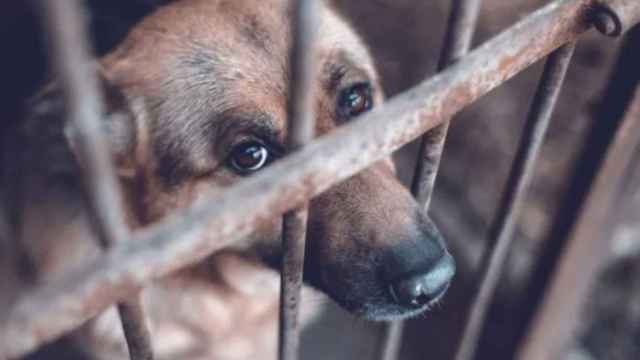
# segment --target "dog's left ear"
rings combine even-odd
[[[139,138],[137,120],[129,100],[117,84],[111,82],[103,72],[99,71],[99,77],[100,87],[103,103],[104,114],[100,120],[103,139],[105,144],[109,151],[116,170],[121,177],[133,177],[136,173],[138,160],[138,146]],[[80,154],[78,153],[77,138],[70,123],[66,121],[65,128],[65,137],[72,152],[77,160],[80,161]]]

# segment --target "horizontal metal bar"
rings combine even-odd
[[[547,271],[555,271],[546,287],[542,303],[529,327],[529,331],[519,349],[518,358],[525,360],[561,358],[563,347],[568,344],[573,331],[578,323],[583,303],[588,297],[589,290],[598,272],[607,260],[613,239],[611,235],[613,216],[616,212],[616,199],[620,196],[619,191],[625,180],[627,170],[640,143],[640,72],[628,68],[637,64],[637,41],[640,37],[640,28],[624,45],[611,86],[615,87],[607,99],[611,103],[604,103],[592,136],[608,138],[599,140],[606,150],[602,160],[592,157],[593,148],[601,144],[590,143],[581,159],[587,167],[596,166],[590,171],[577,167],[572,184],[587,182],[588,187],[583,197],[579,199],[574,212],[566,215],[569,222],[565,227],[564,220],[559,220],[560,227],[553,239],[561,249],[557,252],[544,254],[557,259],[553,261],[541,263]],[[626,110],[618,109],[622,105]]]
[[[556,104],[572,57],[575,49],[575,41],[560,48],[551,54],[545,66],[542,77],[533,101],[509,178],[497,214],[496,219],[489,232],[490,244],[480,266],[480,276],[476,283],[480,284],[474,291],[474,297],[460,344],[455,357],[456,360],[472,360],[487,313],[504,268],[508,253],[512,243],[516,222],[521,212],[532,179],[535,166]]]
[[[454,0],[452,2],[443,44],[443,48],[441,52],[437,70],[441,71],[468,53],[475,31],[481,6],[482,0]],[[413,195],[426,212],[429,208],[449,126],[449,122],[447,121],[422,135],[411,189]],[[383,345],[381,355],[383,360],[392,360],[397,359],[400,351],[403,331],[403,321],[397,321],[386,325],[382,336]]]
[[[79,158],[83,184],[93,226],[102,247],[107,249],[115,245],[117,241],[132,237],[124,219],[124,209],[121,196],[107,147],[102,136],[102,118],[104,111],[101,89],[86,34],[88,30],[83,17],[81,2],[76,0],[63,1],[57,0],[41,1],[44,15],[44,23],[51,42],[52,62],[58,73],[58,77],[64,92],[70,121],[67,133]],[[120,303],[118,309],[131,359],[138,360],[153,360],[150,338],[139,297],[133,294],[129,299]]]
[[[102,311],[115,301],[121,299],[150,281],[202,260],[212,253],[248,235],[260,221],[292,209],[381,159],[426,131],[440,124],[457,112],[563,44],[573,40],[590,27],[586,17],[591,0],[563,0],[553,2],[533,13],[433,78],[392,99],[382,106],[320,138],[254,176],[246,179],[225,192],[211,195],[209,199],[177,212],[166,220],[135,233],[133,237],[68,277],[27,294],[7,312],[0,326],[0,351],[13,357],[29,352],[41,344],[68,332]]]
[[[299,149],[312,140],[315,130],[314,94],[316,69],[314,49],[315,33],[319,22],[317,18],[317,2],[313,0],[296,0],[295,5],[293,27],[293,44],[290,54],[291,63],[290,67],[291,71],[289,91],[290,95],[288,118],[287,144],[290,151]],[[279,360],[293,360],[298,359],[300,334],[299,321],[299,308],[302,286],[308,212],[307,204],[303,204],[300,208],[289,211],[283,216],[282,237],[283,255],[281,269],[281,285],[279,323]]]

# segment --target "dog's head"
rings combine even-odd
[[[288,86],[292,7],[288,0],[179,0],[160,9],[137,25],[117,49],[102,59],[101,68],[109,101],[108,131],[120,175],[126,184],[136,184],[134,195],[144,223],[154,222],[180,207],[188,206],[208,190],[225,188],[259,171],[285,155],[286,107],[291,95]],[[310,207],[305,278],[350,311],[370,319],[389,319],[409,316],[425,310],[444,293],[454,273],[453,261],[436,229],[406,189],[397,180],[391,159],[385,159],[312,200]],[[315,56],[318,60],[317,89],[315,100],[318,137],[380,105],[384,98],[369,52],[354,31],[325,4],[317,15],[320,19]],[[256,254],[272,265],[277,264],[280,252],[281,219],[274,213],[274,219],[264,223],[251,239],[237,247],[248,253]]]

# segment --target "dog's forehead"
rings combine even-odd
[[[185,89],[206,91],[212,95],[208,101],[220,101],[214,106],[221,112],[232,106],[242,106],[244,101],[250,100],[264,103],[255,104],[265,111],[270,107],[281,109],[286,96],[291,27],[291,0],[181,0],[162,8],[137,26],[124,44],[104,61],[115,68],[129,67],[128,71],[120,71],[126,78],[121,80],[125,83],[148,84],[161,93],[165,91],[172,95],[186,94]],[[318,13],[320,24],[316,38],[317,58],[324,64],[348,59],[374,77],[373,67],[368,52],[352,29],[333,10],[327,3],[321,1],[321,9]],[[320,76],[327,71],[330,67],[322,66]],[[148,94],[148,87],[141,90]],[[160,83],[164,89],[157,88]]]
[[[291,0],[179,0],[160,9],[137,25],[122,45],[102,60],[109,77],[122,87],[129,98],[141,98],[146,106],[152,143],[158,158],[171,157],[175,163],[198,163],[208,161],[211,145],[216,142],[223,126],[238,119],[252,119],[267,124],[280,140],[284,138],[288,92],[289,56],[291,37]],[[315,47],[319,82],[330,80],[333,73],[346,62],[375,83],[375,71],[367,50],[350,26],[322,0]],[[332,115],[319,116],[318,126],[329,129],[333,121]],[[317,91],[317,100],[321,103],[328,101],[329,92]]]

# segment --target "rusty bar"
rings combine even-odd
[[[61,336],[150,281],[202,260],[212,253],[248,235],[260,221],[288,211],[358,172],[448,119],[457,112],[563,44],[573,40],[591,27],[586,17],[592,0],[562,0],[553,2],[533,13],[434,77],[391,99],[383,105],[326,135],[316,139],[303,148],[222,193],[210,194],[208,198],[170,216],[164,221],[137,231],[129,241],[123,242],[92,262],[65,278],[26,294],[4,314],[4,320],[0,324],[0,351],[13,357],[28,353],[43,343]]]
[[[312,139],[315,131],[315,119],[313,97],[315,87],[314,82],[316,72],[313,49],[314,35],[318,25],[316,0],[296,0],[295,5],[292,33],[293,45],[290,53],[291,65],[290,85],[289,89],[287,145],[289,151],[295,151],[300,149]],[[308,212],[307,203],[284,214],[283,221],[281,279],[280,309],[279,316],[279,360],[298,360],[300,334],[299,321],[299,306],[302,286]]]
[[[279,359],[284,360],[298,359],[300,331],[299,324],[299,306],[302,283],[302,278],[304,263],[304,256],[308,210],[306,206],[292,210],[286,213],[283,219],[283,249],[280,308],[279,319]]]
[[[91,56],[90,46],[86,37],[88,29],[84,20],[81,5],[78,1],[47,0],[42,2],[43,21],[51,42],[52,63],[59,76],[59,80],[64,91],[70,123],[67,132],[79,157],[85,194],[98,240],[104,249],[114,246],[117,241],[132,237],[124,220],[124,212],[119,186],[115,177],[108,150],[101,135],[101,122],[104,111],[99,82]],[[150,336],[146,323],[139,297],[135,296],[118,304],[118,308],[131,360],[148,360],[153,359]]]
[[[640,71],[635,69],[638,59],[637,42],[640,38],[640,29],[636,29],[623,47],[616,71],[605,94],[605,98],[596,117],[596,121],[571,184],[576,194],[571,195],[575,204],[570,206],[565,219],[559,219],[551,239],[554,248],[546,251],[538,267],[543,276],[536,282],[546,285],[541,289],[531,289],[544,291],[544,296],[518,352],[518,359],[554,359],[560,356],[579,320],[582,302],[587,298],[591,283],[607,259],[605,255],[610,253],[612,224],[617,205],[616,200],[625,177],[627,168],[640,144],[640,124],[637,120],[640,116]],[[551,275],[551,281],[545,281]]]
[[[441,71],[467,54],[471,46],[477,23],[481,6],[482,0],[454,0],[452,2],[437,70]],[[449,126],[449,122],[447,121],[424,134],[421,139],[411,189],[413,195],[425,210],[429,209],[430,203]],[[381,360],[393,360],[398,358],[401,345],[404,324],[401,320],[385,325],[382,340],[383,344],[381,353]]]
[[[537,90],[533,100],[520,143],[495,220],[490,229],[489,234],[490,244],[480,266],[479,287],[474,290],[474,297],[460,343],[455,356],[455,360],[468,360],[473,359],[482,328],[492,299],[500,279],[513,238],[516,222],[521,212],[533,175],[538,156],[565,78],[572,57],[575,49],[575,43],[570,43],[560,48],[550,55],[544,70]]]

